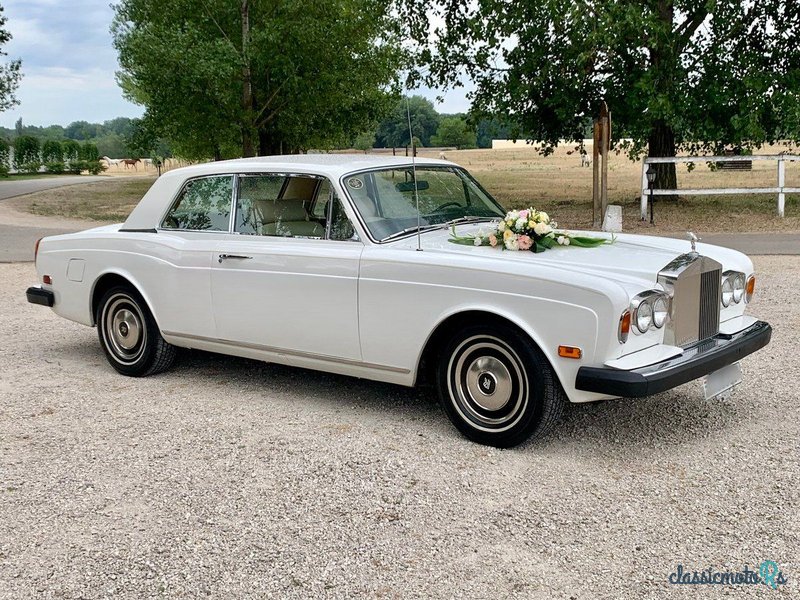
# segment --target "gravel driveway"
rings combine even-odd
[[[203,353],[188,353],[171,373],[142,380],[117,376],[103,358],[94,330],[62,320],[43,307],[26,304],[23,290],[36,280],[32,264],[0,264],[0,598],[292,597],[639,598],[737,596],[800,598],[800,464],[800,352],[800,257],[759,257],[759,291],[750,312],[772,322],[775,330],[771,346],[744,361],[745,382],[730,400],[705,402],[698,382],[649,399],[572,406],[553,437],[509,451],[492,450],[463,440],[444,418],[431,393]],[[789,582],[774,592],[760,585],[713,588],[669,585],[668,578],[680,562],[687,569],[739,570],[776,560]]]

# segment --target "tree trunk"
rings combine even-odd
[[[259,156],[277,155],[281,154],[281,147],[280,143],[276,141],[274,136],[270,135],[269,130],[261,128],[258,133],[259,143]]]
[[[670,125],[660,120],[654,123],[648,138],[648,153],[650,157],[673,157],[676,155],[675,144],[675,137],[674,132]],[[651,165],[656,169],[656,180],[654,184],[654,189],[673,189],[677,188],[676,165],[663,163]],[[666,198],[675,199],[675,196]]]
[[[242,108],[243,112],[242,135],[242,155],[245,157],[251,157],[255,155],[255,150],[253,140],[253,135],[252,118],[254,114],[254,102],[252,86],[252,74],[250,64],[249,47],[250,33],[249,10],[249,0],[242,0],[241,7],[242,39],[242,56],[243,60],[242,73]]]

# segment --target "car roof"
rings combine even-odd
[[[413,163],[411,157],[402,157],[356,154],[303,154],[295,155],[267,156],[203,163],[167,171],[157,180],[130,214],[124,224],[124,229],[150,229],[158,226],[159,221],[177,192],[186,180],[193,178],[221,174],[240,174],[268,172],[286,174],[306,174],[324,176],[336,181],[342,176],[352,172],[373,169],[409,166]],[[458,166],[449,161],[417,157],[416,164],[420,166]]]
[[[265,156],[204,163],[170,171],[170,175],[188,177],[221,173],[256,172],[261,170],[278,171],[289,173],[311,173],[337,178],[350,172],[369,169],[412,165],[412,158],[403,156],[388,156],[376,154],[321,154],[309,154]],[[420,165],[456,166],[450,161],[428,158],[416,157],[416,163]]]

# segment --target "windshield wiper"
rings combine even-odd
[[[382,242],[390,240],[407,234],[412,232],[416,232],[419,230],[420,232],[438,228],[441,226],[437,224],[438,225],[425,225],[418,227],[408,227],[381,239]]]
[[[475,222],[489,220],[498,220],[503,217],[497,216],[462,216],[448,221],[441,224],[440,223],[440,227],[445,228],[450,227],[455,224],[469,222]]]

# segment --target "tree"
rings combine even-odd
[[[469,126],[465,119],[459,116],[450,116],[442,119],[435,135],[431,139],[431,144],[435,146],[454,146],[458,149],[475,148],[477,144],[477,138],[475,130]]]
[[[49,140],[42,145],[42,159],[44,163],[55,162],[63,162],[64,156],[63,148],[60,142]]]
[[[42,161],[46,167],[48,172],[55,173],[63,173],[65,169],[62,144],[57,141],[51,140],[46,140],[42,146],[42,151],[41,153]]]
[[[611,110],[615,137],[631,137],[633,142],[627,149],[632,158],[647,151],[651,156],[674,156],[678,148],[696,152],[719,152],[723,145],[748,148],[781,139],[800,140],[800,4],[794,0],[761,0],[752,3],[735,0],[648,0],[644,2],[609,0],[566,1],[532,0],[514,2],[487,0],[466,6],[441,0],[432,7],[428,0],[401,0],[401,10],[415,38],[423,45],[418,58],[429,70],[428,83],[458,85],[463,72],[474,81],[473,110],[478,116],[513,115],[530,139],[544,144],[547,153],[563,138],[581,140],[586,121],[597,114],[600,100],[605,100]],[[658,173],[658,187],[674,187],[674,165],[662,165]],[[439,24],[428,43],[429,20]]]
[[[440,118],[431,101],[418,94],[407,99],[404,97],[399,100],[386,118],[380,122],[376,135],[376,143],[378,147],[404,147],[410,145],[410,139],[408,123],[408,116],[410,112],[413,134],[421,140],[421,146],[430,146],[430,138],[436,131]]]
[[[366,132],[357,136],[353,144],[353,146],[355,149],[363,151],[365,154],[374,147],[376,137],[374,132]]]
[[[20,103],[16,97],[16,91],[22,77],[20,60],[14,60],[0,65],[0,111],[4,111]],[[1,49],[12,39],[12,35],[4,28],[7,20],[3,13],[3,7],[0,5],[0,56],[7,56],[7,53]]]
[[[9,173],[10,169],[10,145],[6,139],[0,137],[0,177],[7,177]]]
[[[393,19],[388,0],[295,0],[275,3],[258,0],[120,0],[112,29],[121,67],[118,79],[127,98],[146,107],[145,118],[155,125],[157,134],[170,140],[178,152],[191,158],[279,153],[348,142],[385,113],[405,54],[391,30]]]
[[[15,170],[32,173],[38,172],[41,165],[40,144],[37,138],[30,136],[20,136],[14,140],[14,156],[13,161]]]
[[[80,159],[80,144],[74,140],[69,139],[62,141],[63,156],[64,160],[68,163],[72,163]]]

